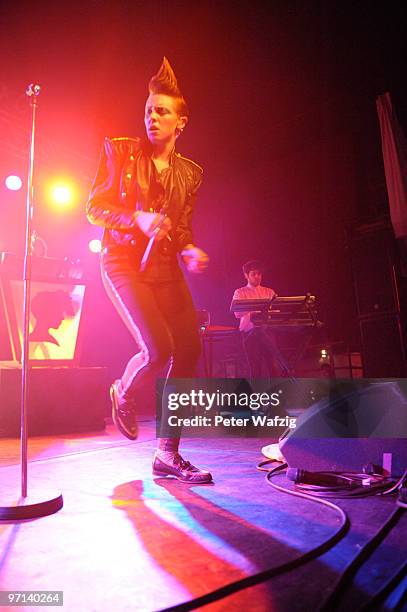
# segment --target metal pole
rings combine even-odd
[[[31,99],[32,114],[31,129],[31,139],[29,157],[29,164],[26,209],[26,232],[25,241],[24,274],[23,278],[24,284],[23,323],[22,364],[21,420],[21,493],[23,498],[27,497],[27,465],[28,461],[27,452],[27,442],[28,438],[27,429],[27,404],[28,382],[29,358],[29,347],[31,287],[32,241],[32,227],[34,196],[33,174],[34,166],[36,112],[40,90],[40,85],[30,84],[25,92]]]
[[[30,97],[32,110],[31,136],[26,207],[26,227],[23,284],[24,284],[23,315],[23,336],[21,361],[22,365],[21,394],[21,419],[20,442],[21,480],[21,497],[16,503],[14,493],[6,490],[7,504],[0,503],[0,519],[5,521],[24,520],[42,517],[59,511],[63,506],[63,498],[61,492],[37,490],[28,497],[28,484],[27,473],[28,455],[27,451],[28,443],[27,418],[28,403],[29,361],[29,343],[31,300],[31,269],[34,234],[32,229],[34,201],[33,175],[34,167],[34,153],[36,118],[36,113],[40,88],[39,84],[29,84],[25,94]],[[10,489],[3,484],[2,489]]]

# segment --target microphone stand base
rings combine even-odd
[[[0,521],[19,521],[39,518],[47,516],[57,512],[63,507],[63,498],[62,493],[56,491],[46,490],[32,492],[28,497],[23,497],[16,495],[10,495],[5,500],[1,495],[0,500]]]

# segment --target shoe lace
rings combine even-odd
[[[122,417],[129,417],[134,413],[135,407],[135,402],[129,401],[125,402],[118,407],[118,411]]]
[[[181,455],[177,454],[174,459],[174,465],[179,465],[182,470],[190,470],[194,469],[194,466],[188,461],[184,459]]]
[[[130,416],[132,411],[127,407],[123,406],[120,406],[118,410],[118,411],[122,417],[128,417]]]

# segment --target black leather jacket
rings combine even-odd
[[[168,214],[172,221],[171,240],[171,248],[179,252],[188,244],[193,242],[191,226],[191,219],[197,191],[202,181],[202,168],[194,162],[173,151],[170,161],[171,172],[165,186],[160,182],[160,177],[151,158],[151,145],[140,138],[105,138],[97,172],[86,207],[86,214],[91,223],[104,227],[102,245],[107,252],[118,245],[133,247],[142,254],[147,244],[148,240],[135,223],[134,214],[135,210],[150,211],[162,211]]]

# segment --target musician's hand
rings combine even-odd
[[[155,235],[155,240],[158,241],[166,237],[171,229],[171,220],[167,217],[159,213],[154,213],[139,211],[138,210],[135,216],[136,223],[140,230],[149,238]]]
[[[200,273],[204,271],[208,265],[209,261],[208,255],[201,249],[191,244],[190,244],[185,247],[181,253],[181,255],[186,266],[188,271],[195,273]]]

